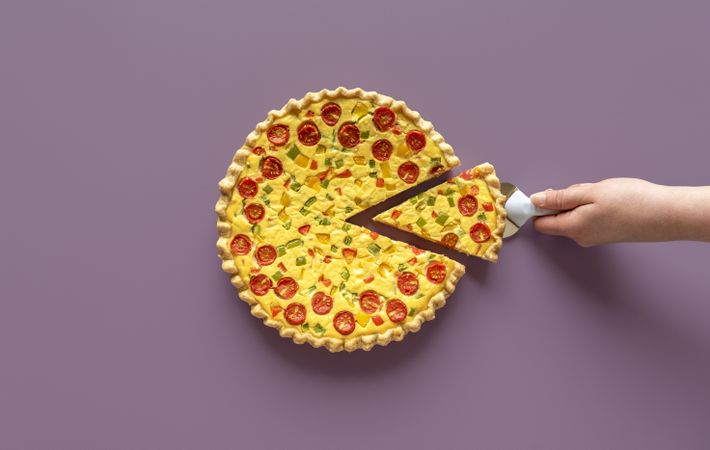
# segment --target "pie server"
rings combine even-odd
[[[562,211],[541,208],[537,207],[531,202],[530,198],[521,191],[514,185],[508,182],[501,182],[501,192],[507,197],[505,207],[507,214],[503,238],[507,238],[513,235],[531,218],[537,216],[543,216],[556,214]]]

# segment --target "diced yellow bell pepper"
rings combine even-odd
[[[330,234],[323,233],[319,233],[316,235],[319,242],[323,244],[329,244],[330,242]]]
[[[383,277],[387,277],[391,273],[393,269],[390,265],[386,263],[382,263],[378,268],[378,274]]]
[[[284,192],[281,197],[280,202],[282,206],[286,207],[290,205],[290,198],[288,194],[289,193]]]
[[[387,178],[391,177],[391,173],[389,163],[387,162],[383,162],[379,164],[381,169],[383,178]]]
[[[353,111],[353,116],[358,120],[364,116],[369,110],[368,106],[364,103],[362,102],[358,102],[354,108]]]
[[[306,178],[306,185],[317,192],[319,192],[321,188],[320,180],[318,176],[315,176],[311,175]]]
[[[288,221],[290,217],[289,216],[286,212],[286,207],[279,212],[278,216],[281,221],[285,223],[286,222]]]
[[[367,161],[365,157],[361,155],[357,155],[353,157],[354,162],[359,165],[365,165]]]
[[[306,168],[309,164],[309,158],[303,154],[299,154],[294,161],[296,165],[301,166],[299,167]]]
[[[370,320],[370,316],[364,313],[358,313],[356,317],[356,320],[360,326],[365,327],[369,321]]]
[[[408,146],[407,146],[406,142],[403,142],[398,146],[396,154],[401,157],[406,157],[408,156],[410,151]]]

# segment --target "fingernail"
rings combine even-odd
[[[541,193],[536,193],[530,196],[530,199],[534,205],[541,207],[544,205],[546,194],[545,192],[539,192]]]

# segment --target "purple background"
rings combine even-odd
[[[469,269],[438,319],[401,343],[367,353],[336,354],[292,344],[252,318],[221,271],[214,244],[216,187],[237,147],[267,111],[309,91],[340,85],[376,90],[406,101],[435,124],[467,166],[491,160],[503,178],[515,181],[528,192],[614,176],[637,176],[668,184],[708,184],[710,157],[710,3],[701,1],[605,1],[353,2],[275,2],[134,0],[117,2],[4,0],[0,6],[0,381],[0,449],[260,449],[264,448],[701,449],[710,448],[710,290],[708,286],[710,246],[696,243],[639,244],[583,249],[563,239],[539,236],[529,229],[505,245],[498,265],[456,255]],[[396,238],[405,237],[381,226],[371,226]]]

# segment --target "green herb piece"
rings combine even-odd
[[[339,286],[339,291],[344,291],[346,286],[344,282],[341,282]]]
[[[427,201],[427,205],[429,206],[433,206],[435,204],[436,198],[433,196],[428,196]]]
[[[324,163],[326,167],[328,167],[332,166],[332,158],[328,157],[329,158],[325,158],[325,162]]]
[[[331,221],[327,218],[322,218],[319,222],[320,225],[330,225],[331,223]]]
[[[330,180],[328,179],[323,179],[325,180],[321,181],[321,185],[323,188],[327,188],[330,182]]]
[[[294,143],[291,148],[289,150],[286,155],[292,160],[294,160],[300,155],[300,151],[296,145]]]
[[[436,221],[436,223],[443,226],[446,222],[447,221],[449,216],[448,215],[444,213],[440,213],[437,217],[435,221]]]
[[[334,199],[334,198],[329,192],[328,194],[327,192],[326,197],[329,201],[333,201]]]
[[[426,206],[426,202],[424,201],[420,201],[415,207],[415,209],[418,211],[422,211]]]
[[[286,254],[286,250],[285,246],[281,245],[277,247],[278,256],[281,257],[285,255]]]
[[[346,236],[344,239],[344,244],[346,245],[350,245],[352,242],[352,238],[350,236]]]
[[[444,192],[445,193],[443,194],[448,196],[453,194],[454,192],[455,194],[455,190],[454,190],[450,188],[446,188],[448,189]]]
[[[449,196],[448,198],[447,196],[448,203],[450,207],[454,207],[455,205],[453,198],[454,197]]]
[[[364,130],[360,132],[360,136],[361,140],[366,140],[369,136],[369,132],[368,130]]]
[[[344,223],[342,227],[342,230],[347,231],[351,229],[351,225],[348,223]]]
[[[302,330],[306,331],[310,328],[308,323],[303,323],[301,326]]]
[[[417,202],[417,197],[415,197],[410,199],[409,198],[409,202],[412,204],[416,204]]]
[[[407,264],[403,263],[402,263],[398,265],[398,272],[402,272],[406,271],[407,267],[408,267]]]
[[[268,184],[262,189],[268,194],[270,194],[273,190],[273,188],[269,185]]]
[[[477,220],[482,221],[486,221],[487,218],[485,213],[481,212],[477,217]]]
[[[296,258],[296,266],[302,266],[306,264],[306,260],[305,256],[300,256]]]
[[[273,280],[278,282],[283,276],[282,272],[280,270],[276,272],[272,275],[272,278]]]
[[[343,167],[344,163],[344,161],[343,159],[339,159],[335,161],[336,168],[340,168]]]
[[[430,162],[430,166],[432,166],[437,165],[441,163],[441,158],[437,157],[433,158],[431,158]]]
[[[286,244],[286,246],[288,249],[292,249],[303,245],[303,241],[300,239],[293,239]]]
[[[381,250],[381,248],[378,244],[374,243],[371,243],[368,247],[368,251],[375,256],[377,256]]]
[[[408,315],[409,317],[413,317],[415,314],[416,313],[416,309],[412,307],[410,307]]]
[[[350,274],[347,268],[341,273],[341,277],[346,281],[349,279],[350,275]]]
[[[348,213],[352,212],[353,210],[353,208],[349,206],[348,206],[345,208],[345,212]]]
[[[259,234],[261,230],[261,226],[258,224],[254,224],[252,227],[252,233],[255,234]]]
[[[308,208],[307,210],[305,207],[303,207],[298,211],[304,216],[305,216],[309,214]]]
[[[426,224],[427,223],[425,219],[421,217],[416,221],[416,224],[421,228],[423,228]]]
[[[314,327],[314,331],[319,334],[323,334],[325,331],[325,330],[321,325],[317,323]]]
[[[338,249],[338,248],[335,244],[331,245],[331,252],[336,253]]]
[[[370,172],[369,175],[369,177],[373,178],[377,178],[377,172]]]
[[[316,202],[316,198],[317,197],[313,196],[309,198],[308,198],[304,204],[305,207],[309,207],[314,203]]]
[[[287,230],[289,230],[290,229],[292,224],[291,220],[288,220],[287,222],[283,224],[283,227]]]
[[[371,159],[370,159],[368,163],[370,167],[374,169],[376,167],[376,163],[375,160]]]
[[[300,189],[302,186],[301,184],[297,182],[293,182],[290,187],[290,189],[296,192],[300,191]]]

